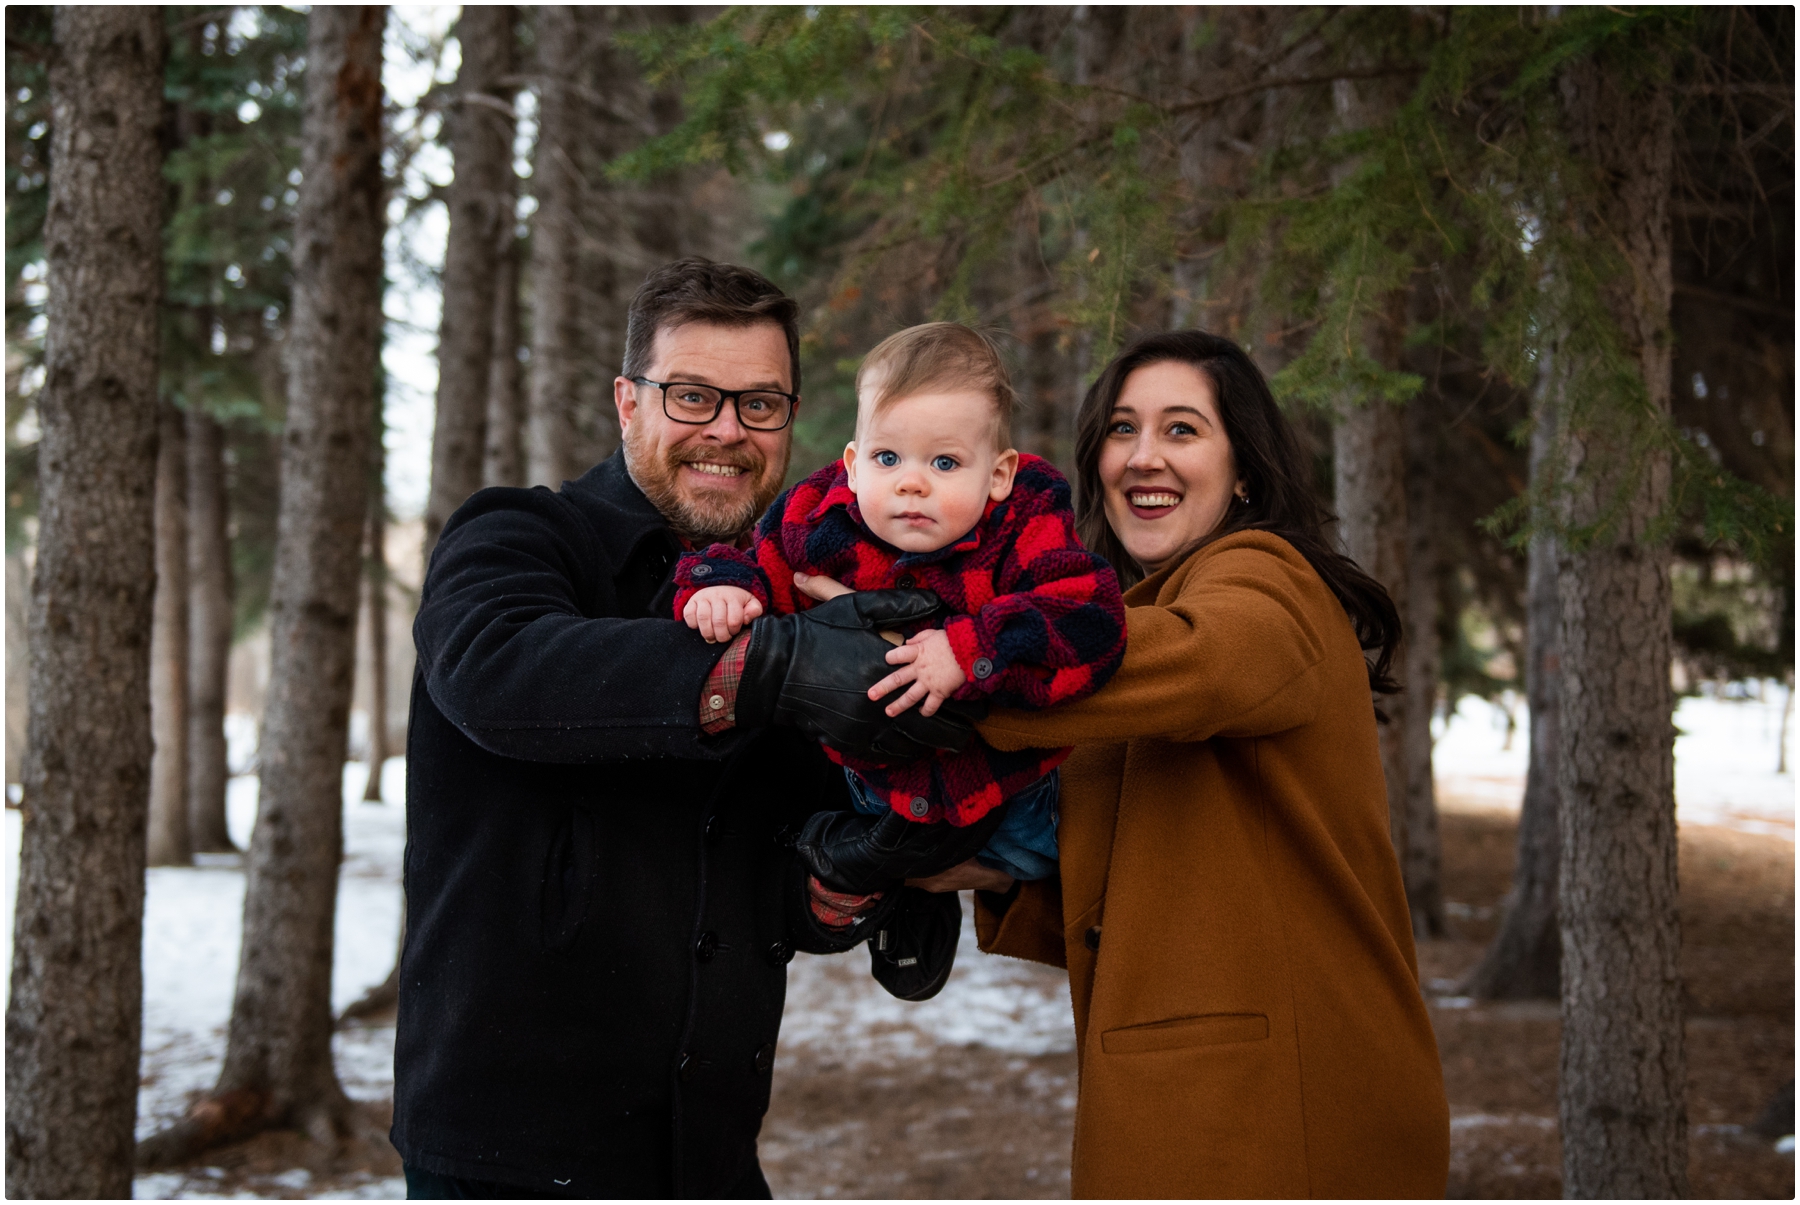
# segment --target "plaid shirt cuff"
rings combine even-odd
[[[699,721],[703,732],[711,735],[731,729],[735,724],[735,705],[751,634],[747,628],[734,639],[706,679],[700,696]]]

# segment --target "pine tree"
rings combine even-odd
[[[273,662],[263,744],[259,817],[249,853],[242,949],[224,1067],[213,1091],[174,1126],[142,1143],[139,1158],[149,1166],[176,1161],[217,1142],[275,1124],[301,1129],[318,1142],[331,1143],[357,1126],[359,1116],[339,1085],[332,1063],[330,988],[342,811],[341,792],[369,479],[368,452],[377,384],[384,215],[381,170],[381,55],[385,8],[320,6],[309,15],[302,178],[296,218],[290,391],[283,449],[279,531],[271,601]]]
[[[159,299],[161,294],[162,150],[158,136],[165,44],[161,12],[151,7],[76,7],[56,10],[50,79],[54,124],[44,247],[48,270],[46,378],[38,399],[38,548],[30,622],[30,716],[24,774],[23,821],[6,1044],[6,1187],[9,1198],[129,1198],[140,1051],[145,835],[150,763],[149,656],[153,604]]]

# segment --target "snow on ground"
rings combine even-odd
[[[1066,981],[1039,968],[977,952],[965,903],[965,929],[955,974],[937,999],[913,1006],[890,998],[869,978],[863,950],[838,958],[797,957],[791,969],[782,1051],[812,1048],[854,1065],[927,1057],[949,1045],[971,1045],[1017,1055],[1072,1050],[1073,1036]],[[156,868],[147,873],[144,1050],[139,1125],[140,1136],[181,1115],[193,1093],[210,1088],[221,1066],[239,948],[244,876],[238,858],[224,857],[194,868]],[[1794,839],[1794,779],[1774,772],[1786,691],[1777,688],[1683,699],[1677,712],[1677,796],[1680,820]],[[340,880],[333,1004],[340,1009],[387,975],[394,959],[400,910],[399,873],[404,841],[403,806],[360,803],[365,768],[354,762],[344,769],[345,860]],[[1529,743],[1523,715],[1508,747],[1505,709],[1470,698],[1446,722],[1439,720],[1435,755],[1441,795],[1449,806],[1517,807],[1522,793]],[[375,1027],[348,1031],[335,1039],[339,1073],[352,1096],[380,1100],[391,1094],[393,1030]],[[8,973],[20,831],[19,812],[7,809],[3,826],[5,956],[0,975]],[[230,782],[229,809],[234,841],[247,847],[255,815],[258,780],[243,774]],[[361,1197],[404,1196],[398,1179],[368,1181],[345,1190]],[[403,799],[404,762],[396,757],[384,767],[386,798]],[[161,1176],[139,1179],[139,1196],[158,1196],[169,1190]]]
[[[1675,755],[1677,813],[1680,824],[1717,826],[1793,840],[1794,834],[1795,788],[1789,735],[1788,773],[1776,774],[1787,688],[1773,681],[1762,685],[1735,683],[1723,691],[1681,699],[1677,708]],[[1434,762],[1441,800],[1450,806],[1471,804],[1517,810],[1522,798],[1529,752],[1527,713],[1520,705],[1510,748],[1506,744],[1507,708],[1465,696],[1449,721],[1434,720]]]

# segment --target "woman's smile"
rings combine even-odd
[[[1139,519],[1154,520],[1170,516],[1183,499],[1180,493],[1168,490],[1138,489],[1127,491],[1126,496],[1131,513]]]

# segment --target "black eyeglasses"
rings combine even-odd
[[[728,400],[732,403],[739,422],[746,428],[762,431],[782,430],[790,423],[799,400],[798,396],[774,390],[760,389],[730,391],[696,383],[678,382],[658,382],[638,375],[629,379],[636,384],[658,388],[662,391],[664,414],[674,422],[692,425],[705,425],[716,420]]]

